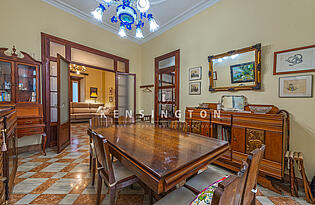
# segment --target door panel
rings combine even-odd
[[[134,74],[116,72],[116,102],[115,100],[116,105],[116,110],[118,110],[119,117],[121,117],[132,118],[132,122],[136,121],[135,120],[136,110],[136,75]]]
[[[177,110],[179,106],[179,77],[180,51],[179,50],[172,52],[159,57],[155,58],[155,111],[154,118],[156,123],[163,121],[178,120],[175,115]]]
[[[231,146],[233,151],[236,151],[244,153],[245,151],[245,128],[237,127],[233,127],[232,129],[232,133]]]
[[[58,150],[57,148],[58,153],[62,151],[64,148],[70,144],[70,93],[70,76],[69,67],[70,63],[65,59],[61,56],[59,55],[57,56],[58,70],[57,85],[58,95],[57,108],[58,117],[57,146]]]

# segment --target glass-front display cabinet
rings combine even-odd
[[[17,137],[20,138],[24,136],[34,136],[40,134],[45,136],[45,125],[43,121],[43,111],[40,96],[40,89],[39,85],[40,81],[40,72],[41,62],[35,60],[28,54],[22,51],[17,54],[15,47],[12,48],[14,49],[0,48],[0,106],[15,105],[17,116]]]
[[[15,48],[12,49],[12,54],[8,53],[6,48],[0,48],[0,103],[10,103],[14,104],[19,103],[39,103],[39,77],[40,62],[35,60],[27,54],[21,51],[21,56],[17,56]]]

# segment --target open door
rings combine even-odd
[[[118,114],[120,118],[122,116],[125,117],[131,117],[133,118],[133,122],[135,122],[136,110],[136,74],[123,73],[117,72],[116,75],[116,88],[115,90],[116,98],[115,102],[116,106],[116,110],[118,110]]]
[[[59,153],[65,149],[70,143],[70,93],[71,95],[70,86],[70,74],[69,67],[70,63],[64,58],[60,55],[58,53],[57,58],[57,70],[58,68],[57,77],[57,87],[58,95],[57,93],[58,98],[57,105],[58,122],[57,123],[57,152]]]

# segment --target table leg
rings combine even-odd
[[[42,136],[42,147],[43,155],[46,156],[46,151],[45,151],[47,139],[47,137],[46,133],[43,133]]]

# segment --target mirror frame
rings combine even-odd
[[[261,89],[261,45],[260,43],[253,46],[237,50],[233,50],[225,53],[213,56],[209,56],[208,58],[209,66],[209,75],[210,85],[209,90],[210,92],[227,91],[249,90],[257,90]],[[216,59],[222,58],[228,56],[232,56],[232,55],[245,53],[251,51],[255,51],[255,81],[254,85],[246,86],[241,86],[221,87],[214,87],[213,70],[213,60]]]

